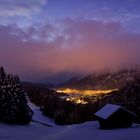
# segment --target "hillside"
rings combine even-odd
[[[135,69],[133,70],[123,70],[115,72],[110,73],[112,72],[110,72],[97,74],[91,74],[82,78],[73,78],[63,85],[62,84],[61,88],[66,88],[83,89],[121,89],[123,87],[129,82],[133,81],[135,76],[140,74],[140,71]]]

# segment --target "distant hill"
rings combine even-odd
[[[140,75],[140,70],[132,69],[134,70],[123,70],[115,72],[110,72],[98,74],[91,74],[82,78],[73,78],[63,85],[61,85],[61,88],[67,88],[84,89],[119,89],[125,86],[128,82],[132,82],[133,81],[135,76]]]
[[[47,88],[52,89],[57,86],[54,86],[56,85],[49,83],[51,84],[39,83],[34,83],[30,82],[22,81],[22,83],[25,87],[29,87],[30,86],[34,87]]]

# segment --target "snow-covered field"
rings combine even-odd
[[[106,140],[140,140],[140,125],[136,124],[135,124],[130,128],[121,129],[109,130],[103,130],[97,129],[100,127],[99,126],[98,122],[89,122],[77,125],[61,126],[59,126],[55,125],[53,121],[42,115],[38,108],[32,104],[31,105],[32,108],[35,112],[33,119],[39,121],[53,125],[55,127],[48,127],[40,124],[34,123],[32,122],[30,125],[26,126],[12,125],[0,124],[0,140]]]

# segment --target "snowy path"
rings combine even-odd
[[[55,126],[53,127],[48,127],[35,123],[31,123],[31,124],[27,126],[14,125],[8,125],[0,123],[0,140],[106,140],[140,140],[140,125],[136,125],[136,124],[131,128],[124,129],[108,130],[102,130],[98,129],[99,125],[98,122],[89,122],[77,125],[62,126],[58,126],[53,123],[53,121],[42,115],[38,107],[37,107],[32,104],[31,105],[32,109],[35,111],[34,118],[36,120],[53,125]]]
[[[43,115],[41,111],[39,109],[39,107],[38,107],[32,103],[29,104],[34,113],[33,118],[31,119],[42,122],[43,123],[47,123],[53,126],[55,126],[56,125],[53,120]]]

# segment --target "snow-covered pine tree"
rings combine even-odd
[[[25,92],[23,87],[20,81],[18,76],[8,75],[5,72],[5,76],[2,76],[5,78],[1,78],[0,83],[0,121],[8,123],[28,124],[31,121],[33,112],[32,111],[28,105],[27,99],[26,96],[26,92]],[[1,72],[0,70],[0,75],[4,75]]]
[[[16,77],[13,77],[11,83],[13,84],[14,90],[16,94],[15,98],[16,100],[17,107],[18,109],[16,113],[16,117],[17,123],[23,124],[25,123],[29,123],[31,120],[31,116],[32,118],[33,113],[29,106],[28,107],[27,95],[18,76],[14,76]]]

